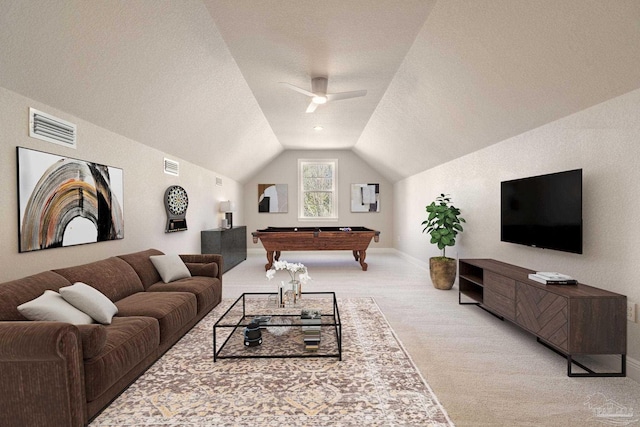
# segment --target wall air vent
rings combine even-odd
[[[71,148],[76,148],[76,135],[77,129],[76,125],[48,114],[44,113],[33,108],[29,108],[29,136],[35,138],[65,146]]]
[[[216,177],[216,185],[218,186],[222,186],[223,184],[222,182],[222,178],[218,177]]]
[[[176,176],[179,176],[179,162],[165,158],[164,159],[164,171],[167,175],[168,174]]]

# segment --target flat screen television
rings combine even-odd
[[[501,182],[501,241],[580,254],[582,253],[582,169],[561,172]]]

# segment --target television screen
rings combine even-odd
[[[582,254],[582,169],[568,171],[501,182],[501,241]]]

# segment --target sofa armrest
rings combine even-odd
[[[83,359],[89,359],[94,357],[99,354],[106,345],[107,335],[106,327],[103,324],[92,324],[76,325],[80,333],[82,347]]]
[[[222,255],[218,254],[188,254],[186,255],[180,255],[180,257],[186,265],[192,275],[207,276],[216,278],[222,281],[223,261]]]
[[[2,377],[0,384],[0,425],[49,426],[83,426],[86,421],[86,405],[81,341],[78,329],[71,324],[58,322],[25,322],[0,322],[0,370]]]

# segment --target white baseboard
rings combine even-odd
[[[627,376],[635,381],[640,383],[640,361],[634,359],[627,356]]]
[[[429,271],[429,263],[409,255],[396,249],[394,249],[395,253],[402,258],[422,269]]]

